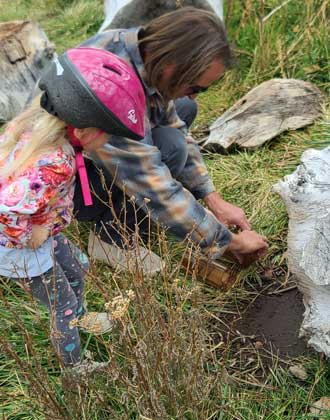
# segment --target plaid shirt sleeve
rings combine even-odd
[[[124,190],[127,195],[134,199],[137,206],[142,208],[150,215],[152,219],[171,231],[179,239],[190,238],[204,250],[212,248],[212,254],[216,248],[216,253],[220,255],[231,239],[231,233],[226,227],[219,223],[212,213],[198,203],[192,194],[177,181],[173,179],[168,168],[161,160],[161,154],[156,147],[122,137],[111,136],[108,143],[102,148],[97,151],[96,157],[101,160],[114,179],[117,186]]]
[[[194,196],[197,199],[202,199],[207,195],[215,190],[214,185],[209,175],[201,154],[199,146],[193,138],[187,132],[186,124],[178,117],[173,100],[169,104],[166,117],[168,122],[168,126],[179,129],[183,132],[186,137],[188,155],[186,163],[184,168],[178,179]]]
[[[207,249],[215,255],[220,255],[231,239],[231,233],[226,227],[219,223],[212,213],[198,203],[196,199],[203,198],[209,193],[214,191],[214,187],[200,153],[198,146],[187,133],[185,123],[178,117],[174,104],[171,100],[166,111],[166,125],[183,131],[187,138],[188,158],[184,169],[179,180],[173,179],[168,168],[161,160],[160,151],[147,141],[138,142],[127,138],[111,136],[107,145],[97,151],[97,157],[112,175],[117,186],[123,190],[130,197],[134,197],[137,207],[142,207],[150,215],[152,219],[171,231],[179,239],[190,238],[203,249]],[[119,30],[99,33],[82,45],[103,48],[116,54],[130,62],[134,62],[136,68],[143,80],[143,64],[140,59],[136,44],[137,36],[137,31],[131,33],[122,37]],[[145,84],[149,104],[155,99],[157,109],[157,99]],[[157,123],[149,119],[148,123],[153,126]]]

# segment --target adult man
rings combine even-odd
[[[90,162],[88,166],[89,179],[98,197],[92,208],[83,207],[79,187],[75,192],[75,209],[79,220],[95,220],[99,240],[90,239],[90,245],[94,244],[94,251],[89,250],[95,258],[104,259],[114,266],[123,263],[127,257],[122,238],[122,232],[117,231],[119,218],[131,232],[145,223],[147,213],[155,221],[166,227],[180,240],[188,236],[205,251],[211,249],[220,255],[227,247],[239,258],[244,254],[254,252],[264,252],[267,247],[267,239],[250,230],[250,225],[243,211],[222,199],[217,193],[209,176],[198,147],[187,131],[197,112],[196,105],[193,100],[199,92],[205,90],[225,72],[232,62],[232,53],[221,21],[214,13],[189,7],[164,15],[153,20],[144,27],[132,30],[117,30],[104,32],[87,41],[84,45],[104,48],[122,57],[132,65],[143,82],[147,100],[146,130],[144,139],[140,142],[121,137],[112,137],[107,145],[98,151],[94,157],[99,160],[97,167],[103,166],[107,188],[102,188],[98,168]],[[145,260],[143,269],[146,274],[159,270],[160,263],[154,253],[152,257]],[[233,235],[225,225],[236,225],[243,231]],[[126,199],[134,195],[134,206]],[[109,200],[109,189],[111,189],[111,207],[107,204]],[[198,203],[199,198],[203,200],[207,208]],[[128,117],[134,119],[134,111]]]

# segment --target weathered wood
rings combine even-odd
[[[130,0],[104,0],[104,6],[105,18],[99,30],[99,32],[109,29],[111,23],[118,12],[124,7],[132,1]]]
[[[105,19],[99,31],[100,32],[110,29],[136,27],[144,24],[152,19],[157,17],[165,13],[175,10],[180,7],[191,6],[216,12],[221,19],[223,19],[223,0],[105,0]]]
[[[315,85],[301,80],[289,79],[274,79],[265,82],[253,89],[214,122],[210,128],[210,134],[204,145],[205,149],[225,151],[233,144],[243,148],[255,148],[285,131],[297,129],[313,123],[321,113],[323,100],[323,95]]]
[[[54,55],[55,49],[37,23],[29,21],[13,21],[0,24],[0,121],[2,122],[11,120],[14,117],[22,110],[38,79]]]
[[[309,344],[315,349],[324,353],[330,358],[330,209],[330,146],[322,150],[310,149],[303,153],[301,160],[302,164],[298,166],[294,173],[288,176],[274,186],[274,190],[280,194],[286,204],[289,217],[288,248],[288,258],[289,270],[295,275],[298,286],[304,295],[304,304],[306,309],[300,332],[300,336],[307,336]]]

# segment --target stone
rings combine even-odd
[[[330,397],[322,397],[321,399],[313,403],[312,408],[311,406],[310,413],[313,415],[317,415],[319,420],[325,420],[329,418],[330,412]],[[323,416],[321,417],[318,416]]]
[[[289,370],[292,375],[301,380],[304,381],[306,380],[308,376],[306,370],[303,366],[299,365],[293,365],[289,367]]]

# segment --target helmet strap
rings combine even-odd
[[[68,125],[67,130],[70,141],[75,150],[75,155],[76,165],[79,175],[82,192],[85,206],[93,205],[89,184],[85,163],[82,153],[82,149],[80,141],[74,134],[74,127]]]

